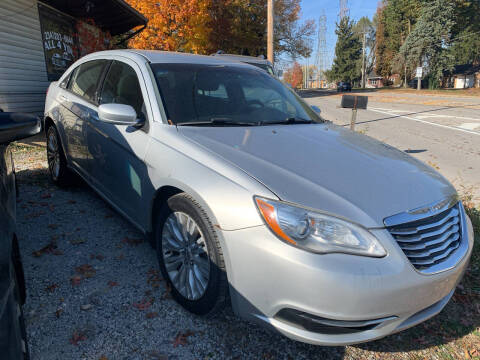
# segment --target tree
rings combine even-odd
[[[354,26],[354,31],[357,35],[363,47],[363,38],[365,33],[365,73],[367,74],[371,72],[375,64],[376,28],[373,21],[368,18],[364,16],[358,20],[358,21]],[[362,66],[362,59],[360,56],[359,63],[360,70]]]
[[[429,87],[434,88],[439,86],[440,80],[443,76],[444,71],[453,69],[453,54],[447,49],[451,42],[452,30],[455,24],[454,17],[455,3],[450,0],[423,0],[421,14],[415,27],[409,35],[400,50],[400,54],[405,60],[407,64],[427,65],[429,76]]]
[[[266,54],[267,35],[266,31],[267,17],[267,2],[254,0],[126,0],[134,7],[147,17],[149,21],[146,29],[130,41],[129,46],[134,47],[168,50],[207,54],[221,50],[230,53],[255,56]],[[315,24],[312,20],[300,23],[300,0],[275,0],[275,42],[274,47],[276,55],[286,54],[293,58],[310,56],[312,50],[311,39],[315,31]]]
[[[210,0],[127,0],[133,7],[147,17],[148,21],[148,27],[129,41],[129,47],[147,49],[158,49],[170,51],[177,51],[199,53],[205,53],[208,48],[211,29],[209,25],[210,20],[209,15]]]
[[[421,2],[426,0],[383,0],[377,10],[376,48],[376,69],[377,73],[385,77],[390,75],[395,72],[400,73],[405,71],[405,64],[398,55],[401,47],[412,30],[420,14]]]
[[[454,64],[480,64],[480,1],[476,0],[455,0],[455,24],[452,29],[452,39],[453,44],[451,48],[451,52],[454,59]]]
[[[298,62],[294,62],[294,64],[284,72],[284,81],[289,84],[294,88],[298,88],[302,85],[303,79],[303,72],[302,68]]]
[[[359,78],[361,65],[360,61],[362,52],[362,45],[357,35],[353,29],[354,23],[347,17],[343,17],[337,25],[335,32],[337,35],[337,41],[335,49],[335,57],[332,68],[327,74],[327,78],[334,80],[348,81],[352,82]]]

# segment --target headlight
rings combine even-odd
[[[318,253],[344,253],[375,257],[382,257],[386,255],[386,251],[380,244],[376,238],[366,229],[360,226],[338,218],[313,211],[300,207],[281,202],[258,197],[255,197],[255,201],[261,215],[266,223],[274,234],[282,240],[288,243],[303,249]]]

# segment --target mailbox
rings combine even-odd
[[[343,108],[358,109],[367,109],[368,99],[368,97],[366,96],[344,95],[342,97],[341,104],[342,109]]]

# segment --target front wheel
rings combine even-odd
[[[157,222],[156,233],[157,255],[162,273],[170,287],[173,298],[188,311],[200,315],[212,314],[221,310],[225,304],[228,291],[228,286],[222,250],[214,229],[204,210],[200,207],[196,201],[187,194],[181,193],[170,198],[162,209]]]

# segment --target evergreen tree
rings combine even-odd
[[[337,25],[335,32],[338,38],[335,49],[335,57],[332,69],[328,72],[327,77],[338,81],[349,81],[351,82],[359,78],[360,74],[360,68],[359,68],[362,51],[362,45],[357,34],[354,31],[354,22],[347,17],[343,17]]]
[[[429,87],[434,88],[438,86],[445,70],[451,70],[453,67],[453,56],[448,48],[451,42],[452,31],[455,24],[454,17],[455,3],[451,0],[423,0],[421,14],[415,27],[409,35],[400,50],[400,54],[411,67],[415,65],[427,65],[429,81]]]
[[[420,13],[421,3],[422,0],[384,0],[377,10],[378,21],[377,30],[377,46],[376,50],[377,66],[377,73],[386,77],[394,73],[401,73],[404,68],[405,64],[398,55],[401,47],[412,30],[418,19]]]
[[[454,64],[480,64],[480,0],[456,0],[455,14],[454,17],[456,21],[452,31],[453,44],[451,48],[451,53],[454,59]]]

